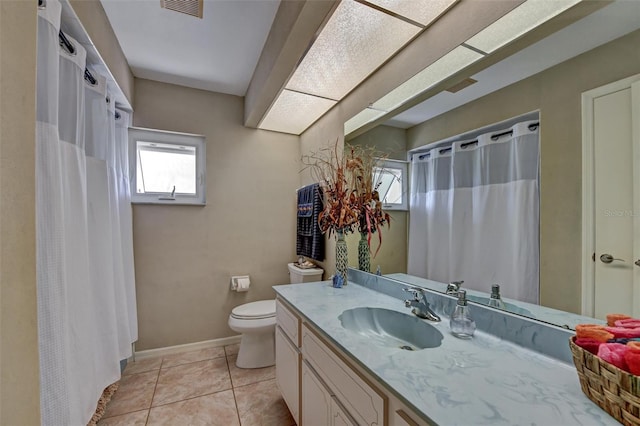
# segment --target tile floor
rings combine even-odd
[[[275,383],[275,367],[256,369],[240,369],[235,366],[238,344],[215,348],[210,348],[160,357],[140,359],[134,363],[130,362],[125,369],[118,389],[107,406],[105,413],[98,426],[186,425],[255,426],[291,426],[295,424]]]

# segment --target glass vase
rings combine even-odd
[[[368,234],[365,232],[361,232],[361,238],[359,242],[358,249],[358,267],[360,271],[370,272],[370,250],[368,242]]]
[[[347,273],[348,263],[347,246],[346,242],[344,238],[344,233],[338,230],[337,234],[336,249],[335,248],[336,258],[336,273],[342,277],[343,281],[343,285],[347,285]]]

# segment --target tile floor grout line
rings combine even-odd
[[[168,369],[182,366],[192,364],[199,362],[208,361],[222,358],[225,356],[218,356],[220,357],[208,358],[200,360],[186,362],[181,364],[174,365],[170,365],[166,367],[162,367],[161,369]]]
[[[186,397],[186,398],[180,400],[174,401],[169,402],[154,406],[150,407],[155,408],[164,407],[168,405],[174,404],[202,397],[208,396],[227,391],[232,390],[232,388],[228,388],[200,395]]]
[[[155,373],[156,375],[150,406],[146,408],[139,409],[125,413],[118,414],[118,416],[123,415],[130,415],[134,413],[145,411],[147,415],[146,417],[145,426],[150,426],[150,414],[152,409],[159,408],[213,395],[231,390],[234,401],[236,417],[240,426],[243,424],[236,390],[241,390],[241,396],[250,391],[243,389],[253,386],[258,386],[262,383],[275,380],[275,377],[264,377],[259,373],[252,373],[251,370],[261,370],[259,369],[250,369],[249,372],[231,366],[234,360],[237,359],[237,353],[230,353],[229,348],[224,347],[224,356],[220,356],[194,361],[187,362],[169,367],[166,366],[166,357],[160,357],[160,368],[134,373],[127,376]],[[169,371],[173,368],[182,366],[186,366],[194,363],[218,360],[224,358],[228,376],[230,381],[230,388],[217,390],[200,395],[190,396],[176,401],[166,402],[156,406],[152,405],[157,394],[159,383],[159,377],[162,371]],[[250,381],[249,383],[240,384],[246,379]],[[236,379],[232,373],[232,368],[235,373]],[[270,367],[264,367],[265,369]]]
[[[229,361],[229,356],[226,356],[225,358],[229,375],[232,386],[232,395],[233,393],[234,402],[236,410],[236,414],[238,421],[239,426],[242,426],[242,422],[240,417],[239,408],[235,392],[235,388],[233,385],[233,381],[231,377],[231,371]],[[225,352],[226,354],[226,350],[225,348]]]
[[[159,376],[161,371],[162,364],[164,363],[164,358],[162,358],[160,368],[158,371],[158,375],[157,375],[153,393],[148,410],[147,417],[145,424],[145,426],[147,426],[149,421],[151,409],[153,406],[153,401],[155,397],[155,395],[159,380]]]
[[[229,370],[228,364],[226,362],[226,357],[218,357],[214,358],[198,361],[192,362],[170,367],[165,368],[160,370],[160,372],[167,371],[175,368],[188,366],[196,363],[200,363],[211,362],[220,360],[225,359],[225,366],[227,366],[227,375],[228,373],[230,388],[220,389],[215,391],[209,392],[203,394],[195,395],[188,396],[181,399],[163,402],[155,406],[153,400],[150,409],[167,405],[208,395],[228,390],[232,388],[231,376]],[[154,390],[154,399],[157,392],[157,384]],[[164,366],[164,358],[162,363]]]
[[[253,382],[237,386],[238,387],[234,387],[234,389],[237,388],[241,388],[253,385],[258,383],[267,382],[265,381],[275,380],[275,377],[270,377],[272,378],[268,378],[257,380]]]
[[[123,415],[126,415],[140,411],[149,410],[152,408],[150,407],[148,408],[144,409],[137,409],[130,411],[123,412],[118,414],[107,416],[103,415],[100,420],[105,419],[116,417]],[[107,413],[106,409],[120,389],[120,386],[113,395],[111,399],[105,408],[105,414]],[[148,374],[152,372],[153,371],[148,371],[148,372],[132,374],[128,376],[132,376],[138,374]],[[155,393],[155,386],[157,386],[158,377],[159,373],[159,369],[156,378],[156,383],[154,386],[154,395]],[[119,381],[122,381],[124,375],[121,375],[121,377]],[[152,395],[152,399],[153,401],[153,397]]]

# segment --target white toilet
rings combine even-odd
[[[276,309],[275,300],[263,300],[248,303],[235,307],[229,317],[228,324],[233,331],[242,334],[240,347],[235,365],[240,368],[259,368],[275,365],[275,337]],[[323,270],[319,268],[302,269],[289,262],[288,266],[291,284],[321,281]]]

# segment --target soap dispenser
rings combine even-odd
[[[496,308],[504,310],[506,309],[506,305],[505,304],[502,300],[500,294],[500,286],[497,284],[492,285],[492,286],[490,299],[488,305],[490,307]]]
[[[450,321],[450,325],[451,333],[456,337],[468,339],[472,337],[475,331],[476,327],[475,321],[470,317],[470,308],[467,302],[465,290],[459,290],[457,304],[454,311],[451,316]]]

